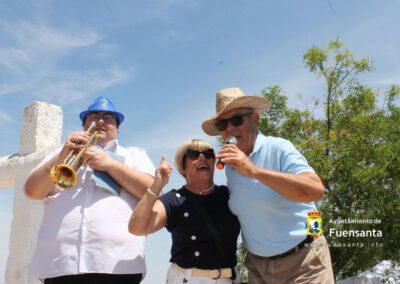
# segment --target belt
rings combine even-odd
[[[231,278],[232,276],[232,269],[230,268],[224,268],[208,270],[195,268],[191,268],[192,272],[191,275],[194,276],[205,277],[213,279],[227,278]],[[188,269],[186,269],[181,267],[174,263],[174,267],[179,271],[185,274]]]
[[[297,252],[306,245],[312,243],[316,237],[310,236],[312,235],[307,235],[307,238],[298,244],[298,245],[291,249],[281,254],[276,255],[268,257],[266,257],[266,259],[271,260],[282,258],[290,255],[296,252]]]

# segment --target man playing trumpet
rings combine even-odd
[[[45,210],[41,227],[39,231],[37,245],[29,271],[32,277],[43,279],[45,284],[73,283],[139,283],[145,271],[144,254],[144,237],[138,237],[128,233],[127,226],[130,216],[138,201],[153,182],[154,167],[144,151],[138,148],[125,148],[119,145],[117,140],[119,127],[125,117],[117,111],[113,103],[107,97],[99,97],[86,110],[79,114],[84,129],[69,135],[63,146],[53,151],[32,171],[25,184],[25,191],[28,197],[44,201]],[[78,166],[74,167],[69,165],[72,156]],[[66,173],[59,169],[74,168]],[[59,182],[67,180],[72,176],[71,183]],[[91,146],[89,139],[95,141]]]

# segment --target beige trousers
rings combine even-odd
[[[272,260],[265,257],[257,256],[248,252],[244,265],[246,266],[249,272],[249,284],[287,284],[291,283],[324,284],[331,284],[335,283],[332,267],[328,244],[323,236],[321,236],[313,241],[311,244],[288,256]]]

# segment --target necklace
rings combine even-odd
[[[214,184],[209,188],[198,192],[199,195],[202,195],[214,189]]]

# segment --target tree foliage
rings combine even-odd
[[[315,46],[310,48],[305,54],[303,58],[306,66],[311,72],[324,79],[326,83],[326,141],[329,142],[332,127],[333,119],[335,115],[335,107],[346,88],[351,86],[357,84],[356,79],[358,74],[367,71],[371,71],[373,67],[371,63],[367,58],[355,59],[352,53],[348,50],[344,48],[342,42],[337,38],[336,40],[329,42],[327,48],[323,49]],[[330,146],[328,142],[326,149],[325,148],[326,155],[329,155]]]
[[[244,266],[243,264],[245,260],[247,253],[246,247],[245,247],[243,242],[242,242],[238,245],[237,254],[237,258],[238,263],[237,272],[239,273],[241,281],[241,283],[248,283],[248,275],[247,270]]]
[[[326,87],[323,116],[316,114],[314,110],[306,109],[288,109],[287,99],[279,86],[273,86],[262,90],[260,95],[270,100],[272,105],[271,110],[262,116],[260,129],[264,134],[283,137],[292,141],[304,155],[323,181],[328,191],[318,205],[323,214],[324,233],[329,243],[335,275],[339,279],[355,275],[372,267],[383,260],[400,261],[400,109],[399,105],[400,87],[395,85],[382,92],[359,83],[357,75],[374,70],[371,61],[365,58],[356,59],[350,51],[344,48],[341,40],[337,39],[328,43],[327,48],[312,47],[306,52],[303,59],[307,69],[324,81]],[[382,237],[371,237],[339,236],[335,233],[346,231],[382,231]],[[370,222],[374,223],[355,223],[347,224],[342,222]]]
[[[362,85],[357,81],[357,75],[372,70],[372,65],[367,58],[356,60],[351,52],[345,49],[339,39],[328,43],[328,48],[311,47],[304,56],[304,62],[311,72],[323,78],[327,87],[326,92],[325,118],[321,121],[325,126],[318,129],[318,139],[325,147],[325,158],[321,154],[321,148],[306,153],[308,159],[323,179],[329,192],[322,201],[320,207],[324,214],[324,225],[331,247],[334,269],[339,278],[355,275],[385,259],[400,260],[400,227],[399,223],[400,209],[400,146],[399,107],[394,104],[400,93],[398,86],[393,86],[382,95],[370,87]],[[383,237],[339,237],[335,234],[330,234],[330,228],[338,230],[352,230],[356,231],[381,230]],[[334,220],[375,220],[380,224],[333,224]],[[344,244],[354,246],[342,248]]]

